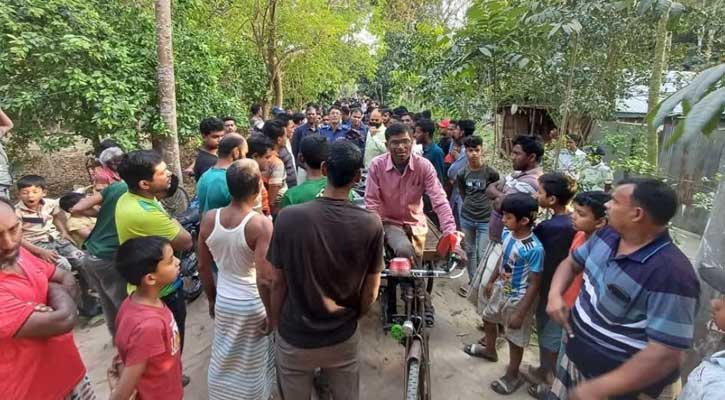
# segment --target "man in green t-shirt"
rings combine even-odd
[[[196,191],[200,206],[200,212],[202,217],[208,210],[218,208],[225,207],[231,202],[231,197],[227,183],[226,176],[227,169],[234,161],[245,158],[248,149],[246,141],[241,135],[234,133],[229,133],[219,142],[217,163],[203,174],[197,184]]]
[[[96,224],[89,236],[83,244],[87,254],[81,259],[82,268],[87,272],[90,279],[90,284],[98,293],[107,326],[112,337],[115,336],[115,322],[118,311],[127,294],[125,281],[116,269],[114,260],[119,244],[115,221],[115,210],[118,199],[128,190],[125,182],[121,181],[113,183],[102,191],[81,199],[70,211],[72,215],[96,217]],[[100,205],[100,209],[95,208]]]
[[[329,153],[329,146],[326,138],[320,135],[314,134],[303,138],[300,143],[300,153],[298,156],[299,162],[306,173],[306,180],[301,184],[288,190],[283,196],[281,203],[281,208],[292,205],[304,203],[320,196],[326,187],[327,181],[321,170],[321,166],[323,161],[327,160]]]
[[[179,252],[189,249],[193,246],[192,236],[178,222],[167,214],[157,197],[165,195],[171,184],[171,174],[166,165],[159,154],[151,150],[141,150],[131,152],[125,155],[118,169],[119,174],[128,186],[128,192],[122,195],[118,200],[115,211],[115,221],[120,245],[131,238],[150,236],[158,236],[169,240],[174,251]],[[180,277],[174,283],[163,288],[161,292],[161,298],[172,312],[178,326],[181,339],[181,347],[183,351],[186,311],[186,306]]]

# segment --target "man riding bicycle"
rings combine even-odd
[[[444,190],[437,176],[436,170],[428,160],[412,153],[413,138],[409,127],[400,123],[395,123],[386,128],[385,134],[386,144],[388,152],[373,159],[370,164],[367,177],[365,195],[365,205],[367,209],[378,214],[383,221],[386,244],[395,256],[420,261],[422,257],[428,228],[426,216],[423,211],[423,194],[427,194],[431,201],[432,207],[438,217],[443,237],[457,232],[454,218]],[[394,283],[388,281],[388,317],[395,314],[397,300]],[[430,294],[426,292],[425,311],[426,322],[429,326],[434,324],[434,312],[430,299]],[[426,285],[415,285],[421,287]]]

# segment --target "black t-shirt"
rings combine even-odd
[[[461,216],[469,221],[478,222],[489,222],[492,206],[491,201],[486,194],[486,188],[492,183],[497,182],[500,178],[499,173],[494,169],[486,165],[476,170],[471,170],[468,165],[460,171],[457,177],[457,183],[460,193],[464,193],[464,199],[463,206],[461,210]]]
[[[333,345],[349,339],[357,328],[362,286],[367,275],[381,272],[383,268],[383,229],[381,220],[378,216],[349,202],[322,197],[303,204],[286,207],[280,211],[277,217],[267,257],[275,267],[283,270],[288,290],[279,321],[279,334],[291,345],[301,348],[319,348]]]
[[[563,260],[568,256],[570,247],[576,232],[573,226],[571,214],[555,215],[549,219],[538,224],[533,231],[536,236],[542,244],[545,252],[544,263],[540,294],[540,300],[543,304],[547,304],[550,286],[556,269]]]
[[[210,153],[204,150],[199,149],[197,155],[193,171],[195,179],[198,182],[203,174],[205,172],[209,169],[215,165],[218,159],[217,156]]]

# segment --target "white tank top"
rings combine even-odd
[[[254,253],[247,244],[245,236],[245,228],[247,223],[256,213],[252,211],[248,213],[237,227],[227,230],[220,222],[220,209],[216,210],[214,228],[206,243],[219,270],[217,282],[217,294],[226,298],[243,300],[259,298],[259,294],[256,282],[256,271],[254,261]]]

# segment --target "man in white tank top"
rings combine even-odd
[[[268,399],[275,380],[274,355],[267,314],[270,302],[270,277],[273,268],[266,258],[272,233],[272,223],[268,218],[253,211],[260,188],[261,174],[257,163],[249,159],[235,161],[226,171],[226,180],[232,200],[227,207],[210,210],[202,219],[198,244],[199,270],[209,302],[209,313],[216,322],[208,377],[209,399]],[[217,264],[219,271],[216,286],[211,273],[212,260]]]

